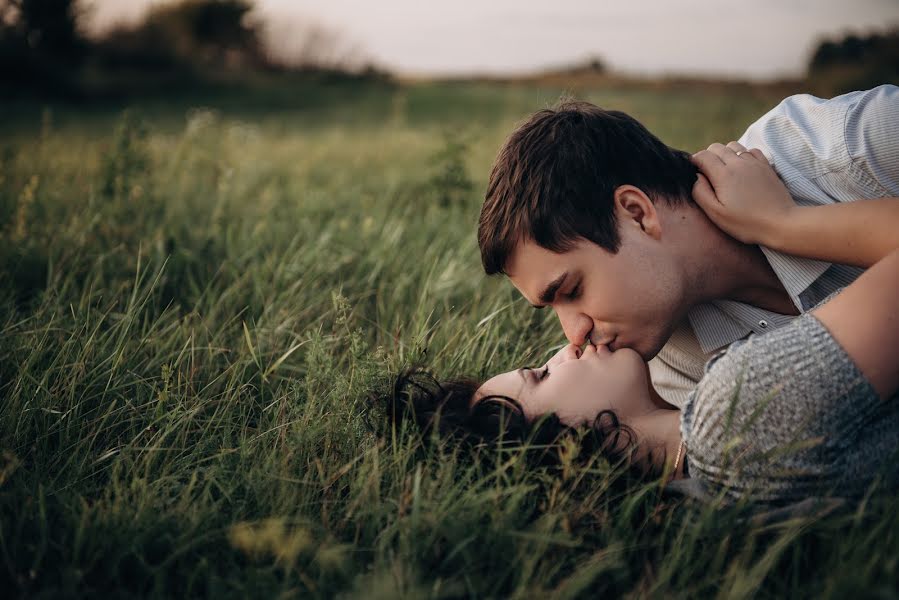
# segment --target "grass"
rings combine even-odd
[[[506,597],[895,597],[899,591],[899,495],[878,492],[852,510],[766,525],[752,524],[745,507],[697,506],[662,495],[659,481],[632,482],[598,458],[582,468],[528,468],[524,449],[466,455],[447,445],[424,448],[410,432],[389,430],[370,400],[402,366],[421,361],[441,375],[482,375],[544,358],[563,341],[552,315],[533,312],[503,280],[482,277],[473,227],[492,157],[515,122],[559,96],[560,88],[449,82],[400,85],[306,87],[273,110],[241,105],[238,98],[205,98],[206,109],[186,100],[147,100],[129,107],[8,106],[0,152],[0,582],[8,597],[145,596],[411,598]],[[770,90],[642,89],[626,87],[579,90],[580,97],[634,114],[671,145],[693,150],[734,137],[779,99]]]

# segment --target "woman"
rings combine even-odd
[[[607,455],[626,456],[645,470],[678,479],[690,477],[708,493],[781,504],[833,492],[842,496],[862,496],[879,475],[887,477],[890,486],[898,483],[899,413],[899,301],[899,199],[892,198],[810,207],[797,207],[762,153],[732,142],[725,147],[717,143],[693,158],[702,172],[694,189],[694,198],[714,223],[741,242],[762,245],[790,254],[871,268],[843,291],[781,329],[737,342],[707,365],[704,377],[681,410],[673,409],[653,392],[642,357],[626,347],[612,352],[606,346],[565,347],[542,367],[520,369],[498,375],[483,383],[457,382],[427,387],[414,374],[400,379],[393,400],[407,406],[419,427],[453,433],[473,441],[529,437],[539,422],[544,437],[548,427],[554,435],[584,425],[592,426],[588,439]],[[395,406],[392,415],[401,419],[405,413]]]

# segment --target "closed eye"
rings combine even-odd
[[[579,281],[566,296],[568,300],[573,300],[577,299],[580,295],[581,291],[581,282]]]
[[[549,373],[549,368],[547,364],[543,369],[539,370],[534,367],[524,367],[519,370],[523,377],[525,377],[524,373],[527,372],[532,376],[539,382],[548,377]]]

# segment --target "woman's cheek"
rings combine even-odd
[[[539,404],[539,414],[544,415],[554,413],[564,422],[578,415],[582,412],[581,399],[578,394],[578,389],[572,389],[572,386],[556,385],[541,390],[541,401]]]
[[[566,404],[560,411],[560,418],[569,425],[578,425],[592,421],[597,413],[595,402],[585,393],[581,389],[579,393],[573,393],[567,396],[568,400]]]
[[[556,402],[551,399],[555,396],[542,390],[541,393],[535,394],[529,397],[523,404],[525,415],[528,420],[534,420],[538,419],[544,415],[549,413],[558,412],[558,406]]]

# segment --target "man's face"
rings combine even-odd
[[[637,351],[645,360],[651,359],[670,337],[675,325],[685,314],[683,275],[676,260],[660,241],[649,236],[631,221],[620,224],[621,242],[618,253],[614,254],[583,238],[569,252],[557,253],[546,249],[529,240],[520,243],[512,255],[506,270],[513,284],[531,304],[537,307],[551,306],[558,316],[566,337],[572,344],[583,345],[590,338],[596,344],[607,344],[611,350],[630,348]]]

